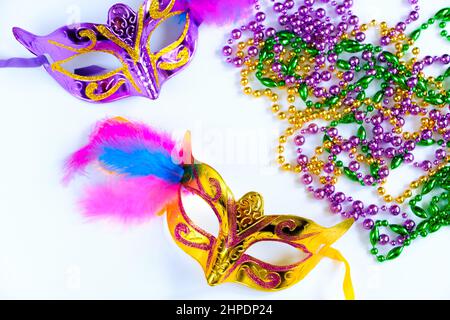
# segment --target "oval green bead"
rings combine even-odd
[[[299,88],[299,92],[300,98],[304,101],[306,101],[308,97],[308,86],[304,83],[302,84],[301,84]]]
[[[421,79],[419,79],[416,87],[418,89],[421,91],[426,91],[427,89],[426,85],[425,80]]]
[[[349,62],[341,59],[337,61],[337,66],[342,69],[346,70],[350,70],[350,66],[351,67]]]
[[[342,48],[345,49],[346,49],[353,46],[359,45],[359,42],[358,42],[354,40],[343,40],[341,43]]]
[[[363,101],[366,97],[366,95],[364,91],[360,92],[356,97],[357,100],[359,101]]]
[[[374,246],[378,243],[379,239],[379,230],[377,226],[376,226],[371,230],[370,235],[370,241],[372,245],[373,246]]]
[[[416,231],[420,233],[421,232],[428,229],[429,225],[429,221],[428,220],[424,220],[426,221],[423,221],[417,225]]]
[[[441,227],[441,225],[439,224],[433,224],[435,225],[431,225],[428,230],[429,230],[430,233],[433,233],[438,231]]]
[[[403,77],[395,75],[390,75],[390,76],[394,82],[401,86],[402,88],[407,89],[409,89],[408,88],[405,77]]]
[[[402,155],[399,155],[395,156],[392,160],[391,165],[391,169],[396,169],[402,164],[404,160],[404,156]]]
[[[401,235],[407,235],[409,234],[408,230],[404,227],[400,225],[390,225],[389,228],[394,232]]]
[[[370,165],[370,171],[371,175],[375,178],[378,178],[378,172],[380,167],[378,163],[375,162]]]
[[[433,139],[425,139],[427,140],[422,140],[417,143],[417,145],[422,146],[428,146],[432,145],[437,142]]]
[[[397,65],[399,64],[399,60],[396,56],[391,53],[387,51],[383,52],[383,54],[386,59],[386,61],[396,66]]]
[[[347,124],[354,123],[356,121],[354,113],[348,113],[350,114],[346,114],[344,117],[343,116],[339,122],[343,124]]]
[[[264,49],[260,52],[259,61],[261,62],[266,60],[268,56],[268,51]]]
[[[327,100],[327,104],[331,105],[335,105],[339,100],[339,97],[337,96],[333,96],[335,97],[332,97]]]
[[[295,35],[295,34],[291,32],[287,31],[279,31],[278,33],[277,31],[277,36],[281,38],[291,39],[296,36]]]
[[[390,251],[389,252],[386,257],[387,260],[392,260],[398,258],[401,254],[403,250],[403,247],[400,246],[395,248]]]
[[[381,90],[376,93],[372,99],[374,103],[380,103],[383,98],[384,94],[385,93]]]
[[[428,216],[425,210],[418,206],[412,206],[411,209],[415,215],[423,219],[426,219]]]
[[[273,88],[276,87],[277,87],[277,83],[273,80],[269,78],[262,78],[260,81],[264,86]]]
[[[415,41],[420,37],[421,33],[421,29],[419,29],[415,30],[415,31],[411,33],[410,38]]]
[[[444,20],[450,16],[450,8],[444,8],[440,10],[436,13],[435,18],[440,20]]]
[[[357,83],[357,84],[362,86],[364,87],[369,85],[375,78],[375,76],[364,76],[364,77],[360,79]]]
[[[364,126],[360,126],[357,132],[357,137],[361,140],[365,140],[367,135],[366,128],[365,130]]]
[[[351,180],[356,182],[359,181],[359,180],[356,173],[353,171],[352,171],[347,167],[345,167],[344,170],[344,174]]]
[[[290,61],[287,68],[287,72],[289,75],[293,75],[295,72],[298,65],[299,60],[298,56],[294,56]]]
[[[356,53],[361,51],[364,50],[365,46],[361,44],[357,44],[357,45],[350,46],[344,49],[346,52],[351,53]]]
[[[423,195],[427,194],[432,191],[435,187],[437,183],[437,179],[431,179],[425,183],[422,189],[421,194]]]
[[[314,57],[318,55],[319,53],[320,52],[316,49],[312,48],[306,48],[305,51],[310,55]]]

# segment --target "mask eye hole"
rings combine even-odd
[[[121,62],[113,55],[101,52],[91,52],[79,55],[61,65],[69,72],[77,75],[84,76],[99,76],[118,69],[122,67]]]
[[[247,250],[246,254],[251,256],[257,259],[273,265],[282,266],[287,266],[291,265],[296,264],[308,258],[309,255],[301,250],[294,247],[290,245],[277,241],[262,241],[254,244]]]
[[[184,188],[182,188],[181,193],[181,199],[185,212],[193,223],[198,227],[204,231],[210,234],[215,236],[219,234],[219,224],[218,220],[214,211],[204,199],[188,191]]]
[[[184,29],[186,25],[186,14],[180,14],[171,17],[167,19],[155,29],[151,36],[149,40],[149,44],[151,52],[156,53],[160,51],[176,41],[180,38],[183,33]]]

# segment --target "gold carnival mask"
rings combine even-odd
[[[190,192],[202,198],[214,211],[220,224],[219,234],[215,237],[197,226],[192,222],[185,210],[180,196],[167,207],[167,219],[171,234],[179,247],[200,263],[205,273],[208,283],[212,286],[227,282],[237,282],[256,289],[268,291],[282,290],[291,286],[302,280],[319,262],[325,256],[345,263],[347,269],[344,284],[344,291],[347,299],[354,299],[348,264],[342,256],[330,246],[343,235],[351,226],[354,221],[348,220],[331,228],[324,228],[309,220],[294,215],[265,215],[262,195],[252,191],[236,201],[233,194],[220,175],[212,168],[205,164],[185,165],[185,173],[181,184]],[[254,244],[263,241],[277,241],[291,246],[304,253],[305,258],[292,265],[282,266],[273,265],[257,259],[245,253]]]
[[[141,221],[153,213],[166,214],[171,235],[179,247],[201,264],[208,283],[213,286],[227,282],[236,282],[259,290],[272,291],[285,289],[300,281],[325,257],[343,262],[347,268],[344,283],[344,292],[347,299],[354,299],[349,265],[339,252],[331,247],[353,224],[352,218],[331,228],[322,227],[312,221],[293,215],[265,215],[263,197],[252,191],[236,201],[232,192],[218,172],[206,164],[196,162],[192,155],[191,141],[189,132],[181,148],[166,135],[158,133],[144,124],[130,122],[121,118],[115,118],[99,123],[90,138],[89,143],[69,157],[66,176],[69,180],[74,174],[83,172],[89,164],[96,163],[96,167],[107,176],[106,180],[89,188],[81,202],[89,217],[114,217],[126,222],[133,218]],[[275,242],[291,246],[302,254],[294,264],[278,265],[263,261],[249,254],[249,249],[260,242]],[[213,235],[194,224],[183,204],[183,194],[200,197],[214,211],[219,223],[218,235]]]

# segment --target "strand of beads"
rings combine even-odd
[[[281,167],[300,176],[300,180],[315,199],[329,202],[331,213],[358,220],[370,232],[371,251],[380,262],[397,258],[414,239],[436,231],[449,223],[448,201],[450,132],[448,106],[450,99],[446,81],[450,74],[450,68],[437,77],[425,77],[424,69],[434,64],[449,65],[449,54],[418,59],[420,49],[413,46],[425,29],[438,21],[441,29],[450,18],[450,8],[442,9],[419,29],[406,36],[407,25],[419,18],[417,0],[410,0],[413,10],[407,19],[391,28],[385,22],[361,24],[352,11],[353,1],[321,1],[325,8],[316,6],[314,0],[306,0],[296,7],[295,1],[276,2],[272,7],[278,23],[278,27],[266,26],[267,13],[262,12],[257,1],[255,19],[239,29],[233,30],[231,38],[223,50],[228,62],[240,68],[244,93],[269,99],[277,118],[288,123],[288,127],[279,139],[278,160]],[[387,194],[385,186],[392,171],[406,164],[420,170],[424,173],[397,197]],[[365,203],[336,189],[342,177],[360,186],[375,189],[383,204]],[[380,45],[365,43],[367,28],[379,26]],[[313,135],[322,135],[322,144],[314,148],[314,154],[309,156],[304,147]],[[422,161],[414,161],[423,148],[433,149],[434,158]],[[420,126],[410,133],[405,130],[405,124],[419,118]],[[432,198],[428,207],[418,205],[426,196],[444,190]],[[290,147],[297,150],[296,160],[291,162],[285,154]],[[341,126],[354,126],[352,135],[344,136]],[[283,107],[280,102],[281,96],[286,96],[288,107]],[[380,253],[381,246],[393,246],[384,253]],[[375,219],[379,215],[389,215],[389,219]],[[246,32],[251,35],[247,40],[241,41]],[[261,88],[255,89],[249,85],[255,82]],[[316,122],[320,120],[328,123],[321,126]],[[403,204],[409,199],[409,208]],[[233,48],[234,41],[240,41]]]

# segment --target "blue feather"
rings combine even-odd
[[[142,146],[130,151],[126,151],[111,147],[104,147],[101,155],[99,159],[106,169],[122,174],[128,175],[134,177],[155,176],[168,182],[177,183],[181,181],[185,170],[179,165],[175,164],[172,160],[171,155],[164,150],[149,150]]]

